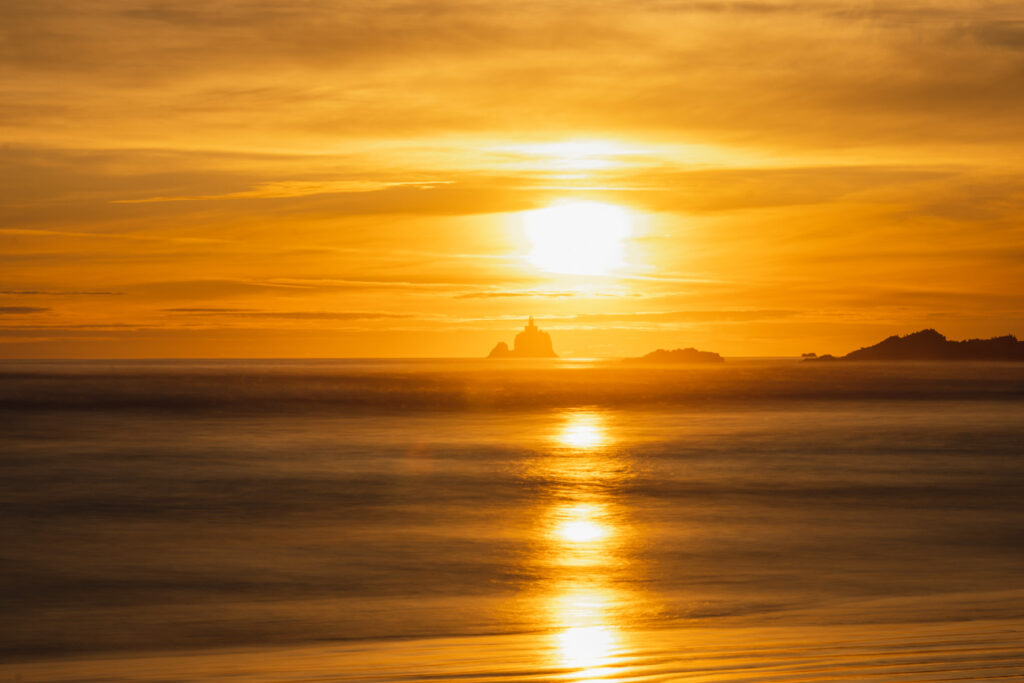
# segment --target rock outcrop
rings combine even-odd
[[[499,342],[491,351],[487,358],[558,358],[558,355],[554,352],[551,339],[549,334],[541,330],[535,325],[531,315],[527,326],[515,338],[513,348],[509,349],[508,345],[504,342]]]
[[[902,337],[894,335],[872,346],[862,348],[838,358],[831,355],[804,359],[812,362],[831,361],[1024,361],[1024,342],[1011,335],[986,339],[976,339],[953,341],[933,329],[926,329]]]
[[[721,363],[725,360],[717,353],[706,351],[700,351],[694,348],[668,350],[659,349],[638,358],[625,359],[627,363],[670,364],[688,364]]]

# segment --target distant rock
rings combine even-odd
[[[894,335],[873,346],[861,348],[839,358],[829,355],[804,359],[812,362],[829,361],[1024,361],[1024,342],[1011,335],[986,339],[973,339],[961,341],[952,341],[933,329],[926,329],[902,337]]]
[[[488,354],[487,358],[491,359],[496,358],[505,358],[514,357],[506,342],[499,342]]]
[[[549,334],[541,330],[535,325],[531,316],[527,325],[515,338],[513,348],[509,348],[505,342],[499,342],[489,354],[487,358],[558,358],[558,355],[554,352],[551,339]]]
[[[725,360],[717,353],[706,351],[701,351],[692,348],[668,350],[659,349],[638,358],[625,359],[627,363],[672,364],[690,364],[721,363]]]

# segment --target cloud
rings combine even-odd
[[[115,199],[112,203],[130,204],[184,201],[200,201],[242,199],[263,199],[300,197],[323,194],[335,194],[373,192],[395,187],[412,186],[421,189],[431,189],[436,185],[450,184],[455,181],[432,180],[416,181],[371,181],[344,180],[340,181],[283,181],[262,183],[250,190],[225,194],[171,197],[152,197],[137,199]]]
[[[639,174],[645,182],[657,186],[656,190],[639,189],[620,195],[624,201],[656,211],[678,211],[694,213],[731,211],[759,208],[832,203],[858,193],[897,187],[908,193],[915,184],[948,178],[956,175],[959,170],[950,168],[859,165],[735,168],[690,170],[668,168],[663,164],[659,170]],[[623,182],[624,178],[611,182]]]
[[[256,312],[256,309],[240,308],[210,307],[184,307],[180,308],[170,308],[160,309],[164,312],[193,314],[200,315],[232,314],[249,313]]]
[[[0,228],[0,235],[13,235],[29,237],[48,237],[105,240],[120,240],[150,242],[162,242],[195,245],[224,242],[222,239],[203,237],[181,237],[159,236],[143,234],[114,232],[105,233],[59,230]]]
[[[474,292],[462,294],[454,297],[458,299],[481,299],[498,298],[531,297],[567,298],[568,297],[579,296],[580,292],[566,291],[488,291],[486,292]]]
[[[198,299],[239,297],[255,295],[271,292],[287,292],[291,290],[302,289],[294,285],[256,280],[220,278],[188,279],[159,281],[127,285],[123,288],[130,294],[148,299],[185,301]]]
[[[583,323],[690,323],[713,322],[746,322],[772,320],[794,317],[801,314],[801,311],[793,310],[751,309],[737,309],[733,310],[703,310],[636,312],[589,314],[582,314],[570,316],[564,319],[574,322]]]
[[[689,310],[576,314],[567,315],[557,314],[544,315],[541,319],[551,324],[559,323],[563,325],[582,324],[589,325],[634,324],[639,326],[654,325],[669,325],[699,323],[745,323],[759,321],[773,321],[806,315],[807,311],[775,309],[731,309],[709,310]],[[519,320],[522,316],[512,315],[495,318],[467,318],[467,322]]]
[[[190,308],[186,307],[161,309],[165,312],[197,316],[232,317],[291,320],[333,320],[337,321],[364,320],[410,319],[418,316],[410,314],[380,312],[350,311],[339,312],[333,311],[271,311],[241,308],[206,308],[200,307]]]
[[[961,38],[965,37],[975,40],[980,44],[1004,48],[1013,51],[1024,51],[1024,20],[1014,19],[1004,19],[972,22],[962,25],[953,31],[953,38]]]
[[[272,294],[278,297],[295,297],[343,292],[358,293],[432,292],[444,293],[464,290],[468,287],[480,287],[481,283],[514,285],[531,283],[537,278],[515,275],[508,276],[480,274],[463,268],[463,272],[427,272],[415,271],[388,276],[378,271],[376,279],[360,279],[289,277],[238,279],[223,278],[170,280],[129,284],[124,286],[126,293],[145,299],[190,301],[257,296]],[[239,310],[231,307],[197,307],[202,310]],[[176,306],[177,311],[197,308]]]
[[[123,292],[111,291],[73,291],[51,290],[0,290],[0,295],[19,296],[119,296],[124,294]]]
[[[41,307],[17,306],[0,306],[0,314],[11,315],[35,314],[49,311],[52,309]]]
[[[559,298],[585,297],[590,298],[618,298],[641,297],[639,293],[624,291],[610,291],[606,292],[570,290],[560,291],[528,290],[517,290],[513,291],[483,291],[466,293],[455,296],[456,299],[487,299],[518,298],[522,297]]]
[[[23,139],[119,139],[139,149],[163,139],[173,148],[338,150],[346,140],[497,134],[501,137],[563,135],[571,131],[613,131],[629,137],[665,137],[804,147],[824,144],[852,148],[879,141],[902,146],[955,139],[994,142],[1011,135],[1024,92],[1015,87],[1019,74],[1020,18],[1012,3],[977,6],[951,0],[930,3],[758,2],[527,1],[502,11],[480,2],[445,0],[337,4],[328,0],[294,3],[230,0],[143,7],[128,0],[83,5],[67,0],[36,3],[7,3],[2,41],[10,88],[6,94]]]

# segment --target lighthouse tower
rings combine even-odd
[[[512,349],[509,349],[507,344],[500,342],[489,354],[489,358],[558,358],[557,354],[553,351],[550,335],[537,327],[534,322],[533,316],[530,316],[524,330],[515,337]]]

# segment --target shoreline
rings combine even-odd
[[[956,680],[1024,681],[1024,646],[1020,639],[1024,618],[852,625],[708,625],[616,632],[606,652],[567,653],[563,632],[349,641],[299,646],[231,647],[220,649],[138,653],[116,656],[102,654],[30,660],[0,665],[0,676],[26,683],[69,683],[86,680],[151,683],[173,680],[230,680],[259,681],[305,680],[384,682],[407,680],[457,680],[467,683],[501,680],[593,680],[598,678],[635,679],[668,677],[697,678],[703,681],[751,681],[765,675],[780,683],[812,680],[891,681],[893,677],[955,675]]]

